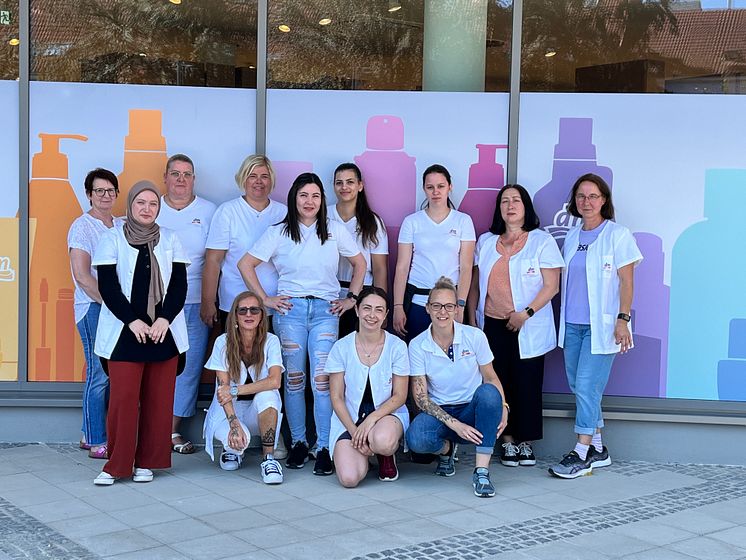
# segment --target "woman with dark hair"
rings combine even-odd
[[[507,466],[530,466],[536,463],[531,443],[543,438],[542,392],[545,354],[557,346],[557,339],[551,300],[558,293],[560,272],[565,263],[552,236],[539,228],[539,221],[528,193],[523,186],[510,184],[503,187],[498,193],[493,221],[489,231],[482,235],[477,243],[469,302],[470,316],[474,318],[472,324],[484,330],[495,358],[493,363],[512,408],[509,422],[502,436],[501,463]]]
[[[306,434],[306,408],[305,404],[306,364],[308,360],[313,381],[314,413],[317,435],[317,453],[314,475],[330,475],[334,471],[329,450],[329,429],[332,410],[329,394],[329,376],[323,371],[327,356],[337,338],[339,315],[352,308],[362,286],[365,273],[365,261],[354,240],[341,224],[327,219],[325,193],[320,178],[314,173],[303,173],[296,178],[288,194],[288,211],[285,219],[268,229],[237,264],[247,286],[264,300],[265,306],[276,311],[273,319],[275,333],[280,337],[285,373],[284,387],[286,412],[293,445],[286,462],[287,468],[302,468],[307,460],[309,449]],[[257,276],[256,267],[270,261],[278,272],[277,296],[268,297]],[[347,297],[339,298],[340,285],[336,275],[340,256],[347,258],[354,269]]]
[[[334,187],[337,203],[328,207],[329,219],[341,223],[356,241],[361,253],[366,261],[366,272],[364,283],[367,287],[372,285],[386,290],[388,283],[388,239],[386,229],[381,219],[369,206],[360,169],[353,163],[341,163],[334,172]],[[352,309],[340,315],[339,336],[341,338],[356,330],[357,316]],[[344,297],[352,276],[352,270],[346,259],[340,258],[338,276],[342,290],[339,297]]]
[[[431,321],[425,307],[431,286],[443,275],[451,279],[457,287],[457,300],[458,308],[455,319],[462,322],[464,309],[470,286],[476,235],[471,217],[454,209],[449,196],[453,189],[450,174],[444,166],[436,164],[427,168],[423,174],[423,188],[426,198],[424,209],[408,216],[403,220],[398,239],[398,254],[394,282],[393,329],[408,342],[427,328]]]
[[[187,290],[186,267],[190,262],[174,232],[158,226],[156,221],[160,208],[160,192],[150,181],[139,181],[128,193],[126,222],[106,232],[97,246],[92,265],[97,267],[99,291],[103,302],[95,342],[95,353],[106,361],[110,383],[110,399],[107,420],[109,459],[94,482],[98,485],[111,485],[116,479],[133,475],[134,482],[149,482],[153,480],[152,469],[169,468],[171,464],[171,426],[176,374],[189,345],[183,309]]]
[[[604,425],[601,402],[615,355],[632,349],[631,316],[634,268],[644,259],[629,229],[614,222],[614,211],[610,188],[602,178],[594,174],[587,174],[578,178],[571,190],[568,211],[574,216],[582,219],[582,223],[567,232],[563,249],[566,272],[562,279],[559,344],[564,350],[565,368],[569,385],[576,397],[575,432],[578,438],[575,448],[549,469],[550,473],[561,478],[574,478],[590,473],[592,469],[612,464],[608,450],[602,443],[601,429]]]
[[[75,286],[74,299],[75,321],[82,341],[86,365],[86,377],[82,403],[83,415],[81,448],[88,450],[89,458],[108,459],[106,429],[106,418],[109,383],[100,361],[93,351],[102,301],[98,286],[96,270],[91,264],[95,249],[101,237],[114,226],[121,225],[121,218],[112,217],[113,207],[119,193],[117,176],[109,170],[98,168],[88,172],[83,185],[91,208],[72,223],[68,235],[68,247],[73,281]]]
[[[203,433],[207,452],[214,461],[213,438],[223,442],[223,451],[220,457],[220,467],[224,470],[237,470],[241,464],[243,453],[249,445],[252,433],[260,435],[263,453],[263,459],[260,466],[262,479],[265,484],[278,484],[283,482],[282,468],[274,456],[282,414],[279,390],[283,369],[279,338],[268,332],[268,321],[262,300],[249,290],[236,295],[228,314],[228,329],[216,339],[212,353],[205,367],[216,372],[216,391],[205,418]]]
[[[346,488],[356,487],[367,474],[369,457],[377,456],[380,481],[395,481],[398,477],[395,453],[409,424],[409,417],[405,404],[409,372],[409,362],[406,345],[401,339],[384,331],[388,309],[386,293],[382,288],[367,286],[360,293],[355,310],[359,320],[358,330],[337,341],[331,351],[326,363],[326,371],[330,376],[330,388],[333,411],[330,435],[330,447],[339,481]]]

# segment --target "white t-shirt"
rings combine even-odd
[[[337,273],[340,256],[351,257],[361,253],[354,239],[340,223],[328,219],[328,229],[329,237],[323,245],[317,235],[315,222],[309,226],[299,224],[301,240],[298,244],[283,232],[284,225],[273,226],[267,230],[249,251],[251,255],[265,262],[272,261],[279,275],[276,294],[294,297],[313,296],[330,301],[339,298],[340,287],[337,277]]]
[[[364,283],[366,285],[373,285],[373,279],[371,257],[372,254],[389,255],[387,232],[385,226],[380,220],[376,220],[378,224],[377,237],[379,242],[374,246],[365,246],[362,241],[362,235],[357,230],[357,218],[354,216],[346,222],[342,219],[337,210],[336,205],[329,205],[327,211],[329,220],[338,222],[343,225],[348,232],[356,241],[359,249],[366,261],[366,273]],[[339,261],[338,280],[349,282],[352,278],[353,270],[351,265],[347,259],[342,257]],[[348,290],[343,288],[340,292],[340,297],[344,297]]]
[[[453,362],[432,338],[430,327],[412,340],[409,345],[410,367],[410,376],[427,376],[428,392],[432,401],[439,405],[462,404],[471,402],[475,391],[484,382],[478,366],[492,363],[494,357],[490,349],[486,335],[480,329],[454,322]]]
[[[254,365],[248,371],[243,361],[241,364],[241,370],[238,385],[245,384],[250,375],[252,382],[255,382],[268,377],[270,368],[274,366],[280,366],[284,372],[282,359],[280,342],[278,337],[271,333],[267,333],[267,337],[264,348],[264,353],[265,359],[262,369],[257,376]],[[205,368],[216,371],[228,372],[228,362],[226,352],[227,338],[227,334],[222,334],[215,341],[210,357],[205,365]]]
[[[413,245],[413,253],[408,282],[419,288],[430,289],[441,276],[446,276],[458,285],[460,270],[460,245],[462,241],[477,241],[471,216],[452,209],[447,217],[439,224],[433,221],[423,209],[406,217],[402,222],[398,242]],[[412,302],[424,306],[427,302],[427,296],[415,295]]]
[[[222,266],[219,293],[220,309],[228,312],[235,297],[247,288],[237,267],[238,262],[269,227],[283,220],[287,212],[287,206],[270,199],[270,204],[260,212],[251,207],[242,196],[224,203],[218,207],[213,217],[207,241],[206,248],[210,249],[227,250]],[[264,263],[256,268],[257,275],[266,295],[273,296],[277,294],[277,271],[272,263]]]
[[[88,213],[84,213],[73,222],[69,230],[67,242],[68,249],[78,249],[88,253],[92,261],[96,246],[101,238],[110,228],[101,221]],[[73,274],[73,281],[75,286],[74,295],[74,314],[76,324],[81,321],[88,311],[90,304],[94,302],[78,284]],[[113,221],[114,225],[123,223],[123,219],[114,217]],[[91,275],[97,279],[97,270],[91,265]]]
[[[177,210],[168,205],[162,196],[159,216],[156,221],[162,227],[170,229],[176,233],[191,262],[187,269],[187,277],[188,287],[185,304],[201,303],[201,290],[202,272],[204,263],[205,247],[212,217],[216,209],[215,204],[202,198],[197,197],[187,206],[181,210]]]

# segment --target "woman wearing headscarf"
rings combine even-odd
[[[160,193],[150,181],[142,181],[135,184],[127,196],[127,221],[104,234],[96,250],[92,265],[97,267],[99,291],[103,302],[96,338],[95,353],[105,361],[110,381],[110,400],[107,418],[109,459],[94,482],[98,485],[110,485],[119,478],[132,476],[135,482],[151,482],[154,476],[151,469],[171,467],[171,443],[170,439],[175,377],[179,366],[184,364],[178,359],[188,348],[188,339],[183,309],[187,290],[186,267],[190,262],[173,231],[159,227],[155,221],[160,209]]]

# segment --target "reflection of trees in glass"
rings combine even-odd
[[[11,40],[19,38],[18,25],[19,10],[18,9],[19,4],[17,0],[9,1],[0,0],[0,11],[2,16],[0,19],[0,79],[5,80],[14,80],[18,78],[19,72],[19,52],[20,46],[10,44]]]
[[[645,1],[641,0],[527,0],[525,4],[522,43],[522,80],[525,89],[536,91],[573,91],[575,87],[575,68],[649,58],[649,42],[652,34],[663,32],[678,33],[676,14],[672,9],[673,0]]]
[[[178,6],[168,2],[142,2],[135,0],[31,0],[32,42],[32,77],[43,80],[208,85],[235,85],[235,68],[255,65],[256,23],[256,3],[237,0],[191,0]]]

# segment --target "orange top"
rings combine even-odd
[[[496,243],[496,250],[501,256],[492,268],[489,275],[485,303],[485,315],[492,318],[501,319],[507,319],[510,313],[514,311],[514,304],[511,289],[509,271],[509,258],[521,251],[525,245],[528,237],[528,232],[522,232],[517,238],[509,249],[504,244],[501,235]]]

